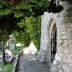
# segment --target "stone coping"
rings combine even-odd
[[[23,50],[21,51],[20,52],[20,53],[16,55],[16,58],[14,62],[13,63],[13,71],[11,72],[18,72],[19,64],[19,57],[23,54]]]

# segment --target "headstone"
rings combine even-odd
[[[9,38],[9,46],[10,50],[15,49],[16,45],[16,41],[13,36],[14,35],[10,35]]]
[[[15,49],[15,44],[13,42],[12,44],[10,40],[9,42],[9,46],[10,50]]]

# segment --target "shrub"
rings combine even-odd
[[[25,17],[25,19],[21,20],[22,21],[17,24],[22,28],[24,28],[24,30],[19,32],[20,31],[14,31],[14,33],[13,34],[17,41],[22,43],[28,46],[32,40],[37,48],[38,50],[40,46],[40,42],[41,28],[41,17],[40,16],[36,17],[31,16],[29,17]]]
[[[14,55],[15,55],[19,54],[20,50],[19,48],[16,48],[11,51],[13,54]]]
[[[2,72],[12,72],[13,69],[13,65],[12,64],[8,64],[4,66],[4,71]]]

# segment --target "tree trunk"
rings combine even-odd
[[[5,53],[4,42],[2,42],[2,54],[3,54],[2,59],[4,66],[6,64],[5,55]]]

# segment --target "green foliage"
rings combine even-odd
[[[0,62],[0,67],[2,67],[2,64]]]
[[[3,26],[3,23],[2,26],[3,28],[4,26],[4,29],[2,28],[3,30],[1,32],[5,32],[3,34],[1,33],[0,32],[0,41],[3,39],[3,40],[8,39],[8,35],[9,33],[7,32],[12,32],[12,30],[15,30],[14,27],[16,28],[18,27],[13,25],[16,25],[14,23],[18,24],[17,23],[16,21],[17,21],[14,17],[13,18],[10,14],[14,14],[15,17],[20,18],[18,17],[22,17],[25,19],[21,20],[22,21],[18,23],[20,23],[20,28],[22,23],[22,26],[24,22],[24,26],[21,27],[25,28],[24,31],[25,32],[20,32],[17,30],[16,29],[15,34],[19,34],[17,35],[16,36],[20,42],[24,42],[26,46],[27,45],[32,41],[30,40],[34,39],[32,38],[38,36],[39,34],[38,35],[39,29],[37,32],[38,27],[37,23],[38,24],[40,24],[36,22],[40,22],[36,20],[39,20],[39,17],[35,18],[37,17],[32,18],[32,16],[38,16],[42,14],[45,9],[46,8],[47,8],[49,4],[49,0],[22,0],[18,2],[15,1],[15,3],[13,3],[13,0],[8,1],[4,0],[1,0],[0,3],[0,18],[5,17],[5,20],[3,22],[6,22],[6,24],[4,23],[6,25]],[[7,26],[9,30],[5,29],[5,27],[6,26]],[[8,20],[6,20],[7,18],[10,19],[8,24],[8,21],[7,23]],[[11,22],[13,22],[12,26],[11,23]],[[31,32],[33,31],[37,31],[35,32]],[[7,17],[11,16],[10,18]],[[14,21],[11,20],[15,19],[14,20]],[[3,38],[1,38],[1,37],[5,37]],[[32,33],[32,36],[31,34]]]
[[[13,65],[12,64],[8,64],[4,66],[4,71],[2,72],[12,72],[13,69]]]
[[[18,41],[25,44],[25,45],[29,45],[32,40],[38,49],[39,48],[40,42],[41,28],[41,17],[37,16],[39,17],[35,17],[31,16],[29,17],[24,18],[26,19],[20,20],[22,21],[17,24],[22,28],[23,27],[24,27],[24,31],[19,31],[21,32],[17,31],[14,31],[13,36],[14,34],[14,36],[17,40]]]
[[[19,17],[23,16],[23,13],[19,12],[15,12],[14,15],[14,16],[18,18]]]
[[[41,17],[36,17],[30,16],[32,17],[26,18],[26,21],[27,31],[30,35],[31,39],[39,50],[40,41],[41,29]]]
[[[8,36],[8,33],[6,29],[2,29],[1,27],[0,32],[0,41],[1,41],[5,42],[8,38],[9,34]]]
[[[19,10],[22,14],[23,12],[23,15],[24,17],[33,15],[34,16],[39,16],[43,14],[45,10],[48,6],[49,4],[49,0],[21,0],[19,3],[15,4],[12,8],[16,14]]]
[[[7,15],[11,13],[11,11],[12,10],[8,9],[3,10],[5,9],[0,9],[0,16],[2,16]]]
[[[13,55],[16,55],[20,53],[20,49],[18,48],[16,48],[11,51]]]
[[[4,67],[2,63],[0,63],[0,72],[3,72],[3,69]]]
[[[30,38],[30,34],[25,31],[24,32],[14,31],[14,33],[13,34],[17,41],[18,42],[25,44],[25,46],[28,46],[30,43],[31,39]]]
[[[3,31],[5,32],[2,36],[0,33],[1,37],[3,37],[4,37],[3,40],[4,39],[5,40],[9,36],[5,34],[9,34],[8,33],[8,31],[12,32],[13,32],[12,30],[15,30],[14,33],[12,34],[17,38],[17,42],[18,41],[25,44],[25,45],[29,45],[31,41],[33,41],[37,47],[38,48],[39,48],[40,38],[40,23],[41,25],[40,20],[40,15],[42,15],[45,10],[48,6],[49,4],[49,0],[22,0],[18,2],[14,1],[16,2],[14,4],[12,0],[9,1],[9,2],[5,0],[1,0],[0,3],[0,18],[6,16],[7,16],[7,19],[11,13],[12,15],[13,13],[14,17],[17,17],[17,19],[15,19],[12,17],[12,19],[8,21],[10,21],[10,23],[9,23],[5,26],[9,27],[9,29],[7,32],[7,30]],[[13,26],[16,25],[13,23],[15,23],[19,25],[21,29],[22,28],[24,29],[22,30],[17,30],[17,27],[18,26]],[[25,19],[23,19],[19,22],[18,23],[16,22],[19,17],[23,17]],[[6,23],[7,21],[5,17]],[[12,26],[11,23],[12,22],[13,22]],[[13,28],[15,27],[16,29],[16,30]],[[14,19],[14,22],[12,21]],[[7,36],[5,37],[4,36]]]
[[[49,3],[49,0],[22,0],[18,2],[15,1],[15,2],[12,0],[8,1],[10,0],[7,1],[5,0],[1,0],[0,3],[0,17],[6,15],[10,14],[11,13],[15,14],[15,17],[19,17],[22,16],[20,17],[25,16],[23,17],[30,16],[36,14],[37,14],[43,11],[44,13],[44,10],[48,7]],[[10,3],[10,4],[9,5],[9,3]]]

